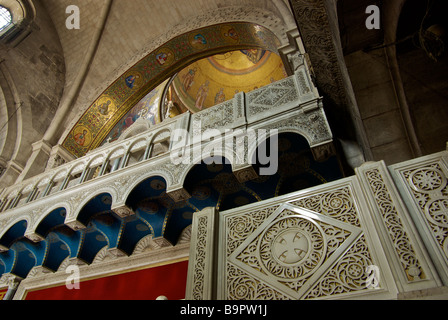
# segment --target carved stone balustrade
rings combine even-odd
[[[209,207],[193,217],[190,252],[190,259],[186,300],[302,300],[325,299],[391,299],[448,298],[448,191],[448,151],[388,167],[382,162],[366,163],[357,169],[354,176],[275,198],[218,213]]]
[[[295,132],[306,138],[316,158],[325,157],[331,149],[332,135],[323,108],[321,98],[313,84],[305,66],[298,67],[294,75],[249,93],[240,93],[233,99],[194,115],[186,113],[157,125],[135,135],[113,143],[109,143],[88,153],[86,156],[54,168],[49,165],[47,171],[23,182],[5,189],[0,193],[0,238],[14,224],[23,220],[27,222],[26,237],[35,242],[41,241],[42,237],[36,233],[37,226],[49,213],[58,208],[66,208],[65,224],[76,231],[86,227],[78,218],[80,211],[95,196],[106,193],[112,196],[111,209],[122,218],[135,214],[126,204],[129,195],[141,182],[151,177],[162,177],[166,182],[166,192],[176,203],[191,197],[184,188],[185,177],[193,167],[206,157],[224,157],[230,161],[234,172],[239,181],[246,181],[257,177],[257,173],[252,169],[253,157],[262,139],[270,136],[259,136],[255,139],[242,139],[251,132],[257,135],[263,130],[269,133]],[[183,144],[173,138],[177,134]],[[227,142],[242,141],[240,145]],[[3,252],[9,248],[2,247]]]

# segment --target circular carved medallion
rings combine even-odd
[[[290,216],[280,219],[272,223],[264,232],[261,236],[258,243],[261,264],[265,272],[283,280],[297,280],[308,276],[316,270],[323,262],[326,254],[327,249],[325,235],[321,227],[309,218],[302,216]]]
[[[428,193],[441,191],[446,185],[447,181],[443,173],[438,170],[434,168],[425,168],[414,171],[409,178],[409,180],[413,189],[418,192]]]

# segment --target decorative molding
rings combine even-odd
[[[384,162],[368,163],[356,169],[357,176],[365,193],[371,208],[372,215],[384,246],[388,248],[387,253],[396,278],[400,281],[403,291],[409,291],[429,288],[438,284],[438,278],[431,261],[425,252],[421,245],[421,241],[418,233],[394,183]]]
[[[404,225],[387,187],[378,169],[371,169],[364,173],[367,178],[370,187],[375,199],[382,218],[383,223],[387,230],[403,268],[409,281],[419,281],[426,278],[424,271],[420,263]]]
[[[183,188],[175,190],[167,190],[167,193],[172,200],[177,203],[180,202],[185,201],[191,198],[191,196],[188,191]]]
[[[441,279],[445,285],[448,285],[448,177],[448,151],[434,154],[391,166],[390,170],[396,184],[406,204],[410,210],[411,216],[429,253]]]
[[[216,276],[213,271],[214,267],[213,261],[215,252],[215,217],[217,213],[215,208],[207,208],[193,216],[192,233],[192,237],[190,247],[190,261],[187,280],[186,300],[211,300],[213,297],[213,277]]]
[[[116,214],[121,218],[126,218],[135,215],[135,213],[132,209],[125,205],[123,205],[118,207],[112,208],[112,211]]]
[[[253,167],[254,166],[250,166],[245,168],[244,168],[236,170],[235,168],[234,173],[234,174],[237,179],[240,183],[244,183],[259,178],[259,176]]]
[[[248,207],[242,210],[232,210],[221,213],[220,231],[221,235],[219,247],[227,247],[219,255],[219,274],[225,275],[223,279],[218,281],[218,298],[236,300],[307,299],[347,297],[374,295],[386,297],[395,297],[395,287],[382,280],[377,285],[377,290],[370,290],[367,281],[366,268],[381,261],[383,275],[390,279],[391,275],[384,264],[386,260],[382,256],[378,261],[377,250],[371,250],[364,227],[360,222],[358,207],[349,187],[338,186],[336,190],[322,192],[315,191],[305,197],[299,193],[290,195],[276,205],[269,201]],[[314,208],[317,212],[304,209],[302,205]]]

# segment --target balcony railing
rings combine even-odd
[[[0,195],[0,237],[17,221],[24,220],[28,221],[26,236],[33,241],[42,241],[34,231],[40,221],[54,209],[64,207],[67,211],[65,224],[74,230],[85,228],[77,219],[78,213],[92,197],[101,193],[110,193],[113,199],[112,210],[120,216],[125,217],[133,214],[132,210],[126,206],[127,197],[139,183],[150,177],[161,176],[167,181],[167,193],[175,202],[189,198],[189,194],[182,187],[189,170],[204,158],[204,151],[212,149],[211,156],[223,156],[230,160],[234,173],[240,181],[246,181],[254,176],[251,159],[258,146],[257,138],[253,144],[249,139],[243,139],[243,152],[237,152],[227,142],[246,136],[251,132],[275,130],[274,132],[296,132],[306,138],[316,157],[332,142],[332,135],[323,108],[321,99],[311,80],[306,68],[302,65],[294,75],[249,93],[239,93],[233,99],[196,114],[185,113],[126,139],[107,144],[90,152],[86,156],[47,171],[23,182],[4,189]],[[215,133],[210,140],[210,132]]]

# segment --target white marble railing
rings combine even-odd
[[[307,139],[316,159],[325,155],[332,141],[332,136],[319,95],[313,84],[305,66],[297,68],[295,75],[249,93],[240,93],[233,99],[194,115],[187,113],[164,122],[126,139],[108,144],[90,152],[86,156],[47,171],[32,178],[3,190],[0,195],[0,238],[15,222],[27,220],[27,229],[26,236],[33,241],[42,241],[41,237],[35,233],[35,228],[52,210],[62,207],[66,209],[66,225],[75,230],[86,227],[77,220],[78,213],[93,196],[108,192],[112,197],[112,210],[122,217],[134,214],[126,205],[127,197],[139,183],[153,176],[162,176],[166,181],[168,193],[176,202],[190,197],[183,187],[183,183],[190,169],[204,158],[204,154],[224,156],[230,160],[234,173],[240,181],[246,181],[254,176],[251,160],[258,147],[257,138],[252,143],[249,138],[243,140],[242,152],[237,150],[235,144],[230,145],[226,142],[241,138],[250,131],[269,130],[273,132],[297,132]],[[179,132],[187,137],[182,147],[174,137]],[[138,123],[128,130],[139,132]],[[180,153],[186,155],[181,162],[176,162]],[[212,140],[208,135],[209,131],[214,133]],[[187,149],[193,152],[185,153]]]
[[[214,208],[208,208],[193,216],[187,289],[187,299],[196,300],[220,299],[226,300],[341,299],[413,299],[433,297],[445,300],[448,296],[448,151],[388,167],[382,162],[369,162],[356,169],[354,176],[279,197],[218,213]]]

